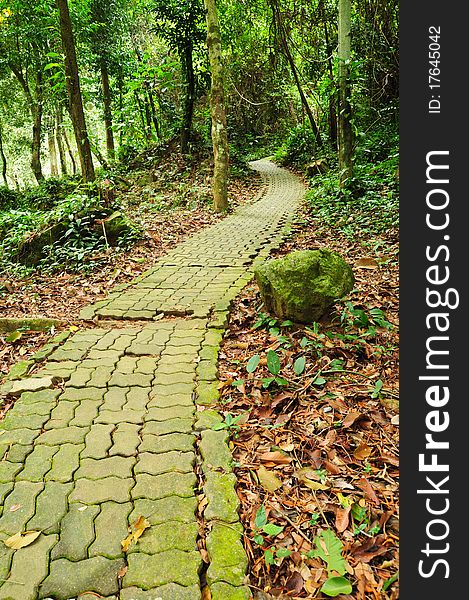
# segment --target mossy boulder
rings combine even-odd
[[[119,239],[126,235],[132,234],[136,235],[138,233],[138,229],[136,225],[122,213],[118,211],[116,211],[108,217],[102,222],[106,233],[106,238],[109,245],[114,246],[118,244]]]
[[[311,323],[320,319],[328,310],[335,300],[343,297],[352,290],[354,283],[354,276],[351,268],[338,253],[324,249],[315,250],[295,251],[280,259],[271,260],[255,270],[255,275],[267,311],[281,319],[289,319],[296,322],[305,323]]]

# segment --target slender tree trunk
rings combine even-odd
[[[316,143],[319,148],[323,146],[319,130],[315,119],[303,90],[296,65],[288,43],[288,36],[278,2],[274,0],[271,3],[273,17],[283,50],[285,56],[288,62],[304,109],[308,117]]]
[[[71,118],[75,133],[83,178],[85,182],[93,181],[95,177],[93,162],[86,125],[82,98],[74,39],[68,4],[67,0],[56,0],[60,15],[60,29],[62,42],[65,58],[65,68],[67,89],[69,101],[69,106]]]
[[[193,48],[192,44],[189,40],[184,50],[183,66],[186,82],[186,89],[184,101],[184,112],[183,121],[181,129],[181,150],[183,154],[187,154],[189,151],[189,144],[191,135],[194,109],[195,95],[195,78],[193,62]]]
[[[5,186],[8,188],[7,173],[7,159],[5,153],[4,154],[2,131],[2,126],[0,122],[0,156],[2,163],[2,178]]]
[[[332,59],[333,49],[330,40],[323,0],[321,0],[320,3],[321,16],[323,21],[326,49],[328,70],[331,83],[335,90],[334,81],[333,64]],[[330,95],[329,100],[329,138],[331,143],[334,148],[337,148],[337,123],[336,100],[336,93]]]
[[[72,174],[75,175],[77,171],[77,168],[75,158],[67,135],[65,129],[62,129],[62,133],[67,149],[72,165]]]
[[[211,71],[211,97],[210,104],[211,108],[212,126],[211,130],[214,156],[214,173],[212,183],[212,187],[214,202],[214,208],[216,212],[223,212],[228,206],[229,153],[225,104],[224,83],[224,76],[222,60],[221,39],[216,0],[204,0],[206,10],[207,32],[207,42]]]
[[[110,89],[109,74],[107,66],[104,60],[101,61],[101,75],[104,111],[104,118],[106,134],[106,145],[108,158],[113,161],[115,157],[115,146],[112,125],[111,91]]]
[[[50,168],[50,173],[52,177],[57,177],[59,173],[58,174],[58,169],[57,150],[55,140],[55,128],[53,122],[49,128],[47,137],[49,154]]]
[[[156,108],[152,91],[149,85],[147,88],[148,99],[151,111],[151,115],[154,128],[155,128],[155,132],[158,139],[160,138],[160,131],[159,124],[156,111]]]
[[[62,175],[67,175],[67,168],[66,157],[63,144],[62,133],[62,115],[61,108],[58,108],[56,115],[56,125],[55,129],[57,149],[58,149],[61,171]]]
[[[353,174],[352,154],[353,150],[353,134],[351,122],[350,89],[350,81],[349,64],[351,56],[351,0],[339,0],[339,22],[338,55],[339,63],[338,67],[339,87],[339,106],[338,129],[338,151],[340,178],[340,186],[344,187]]]
[[[143,132],[147,141],[151,138],[151,131],[149,131],[148,123],[146,119],[145,111],[138,93],[135,89],[134,94],[139,113],[141,119]]]
[[[9,65],[16,78],[17,78],[24,92],[33,122],[33,128],[31,144],[31,160],[30,165],[37,182],[39,183],[45,178],[42,171],[41,158],[42,118],[43,112],[43,80],[41,66],[36,73],[36,82],[35,99],[21,67],[15,64],[10,63]]]

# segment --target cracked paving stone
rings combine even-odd
[[[195,462],[195,454],[192,452],[181,453],[183,452],[171,451],[163,454],[141,453],[135,466],[134,471],[136,474],[141,473],[147,473],[152,475],[156,475],[171,472],[189,473],[193,471],[193,466]]]
[[[19,401],[22,403],[34,404],[38,402],[55,402],[61,393],[61,390],[57,389],[49,389],[35,392],[26,392],[22,394]]]
[[[30,444],[39,436],[40,432],[35,430],[25,429],[26,428],[17,429],[13,431],[9,431],[3,430],[0,423],[0,429],[1,439],[2,445],[13,445],[17,444],[21,445],[26,446]]]
[[[108,451],[112,445],[112,441],[111,434],[114,429],[114,425],[110,424],[93,424],[91,427],[85,438],[85,448],[81,454],[81,458],[89,458],[100,459],[106,457]]]
[[[32,544],[14,553],[11,568],[10,575],[0,588],[0,600],[37,600],[39,586],[48,573],[49,559],[49,554],[57,539],[57,535],[42,535]]]
[[[44,599],[52,596],[56,600],[69,600],[84,592],[94,592],[102,596],[109,596],[117,593],[119,589],[118,574],[125,565],[124,559],[108,559],[102,556],[98,556],[77,562],[72,562],[65,559],[59,559],[51,562],[49,575],[41,586],[39,598]]]
[[[196,522],[186,523],[170,520],[165,523],[153,526],[146,530],[144,534],[139,540],[138,544],[129,548],[129,554],[135,552],[142,552],[148,554],[155,554],[174,549],[184,551],[197,551],[197,543],[198,527]]]
[[[178,418],[185,419],[192,419],[195,411],[195,406],[183,406],[177,405],[173,407],[161,408],[153,407],[149,409],[145,416],[145,422],[154,421],[166,421],[172,419]]]
[[[3,461],[0,464],[0,483],[6,483],[14,480],[16,474],[22,469],[23,465],[19,463]]]
[[[78,405],[75,410],[75,414],[74,418],[70,421],[69,426],[75,426],[83,427],[90,426],[93,422],[93,421],[97,416],[100,403],[93,400],[83,400]]]
[[[197,552],[184,552],[177,550],[171,550],[154,555],[149,555],[141,553],[136,553],[128,555],[128,563],[129,567],[123,581],[124,587],[133,586],[137,586],[145,590],[161,586],[170,583],[174,583],[184,586],[199,585],[199,572],[202,566],[201,555]]]
[[[100,411],[98,416],[95,420],[96,423],[109,424],[115,424],[124,422],[136,424],[140,424],[143,423],[143,419],[144,411],[138,411],[126,410],[122,409],[121,411],[108,411],[104,410]]]
[[[52,446],[40,445],[35,447],[31,454],[28,455],[25,462],[23,471],[17,476],[17,480],[25,480],[33,482],[42,482],[45,474],[51,469],[53,456],[59,451],[59,446]]]
[[[194,407],[194,402],[192,396],[192,392],[183,394],[154,394],[153,391],[150,395],[150,400],[148,404],[148,411],[152,408],[167,408],[175,406],[187,406]]]
[[[123,407],[127,400],[126,396],[129,392],[131,388],[127,387],[110,387],[104,395],[104,402],[101,407],[103,410],[116,411],[120,411]]]
[[[140,474],[136,475],[136,484],[132,491],[132,498],[139,498],[158,499],[173,495],[184,497],[190,497],[194,495],[194,488],[196,484],[196,477],[194,473],[168,473],[159,475]]]
[[[68,496],[73,488],[72,484],[67,484],[56,482],[47,482],[44,488],[36,498],[36,510],[34,515],[27,525],[27,530],[40,530],[47,534],[54,533],[59,533],[61,519],[65,516],[68,507],[67,500]]]
[[[95,538],[94,525],[94,521],[99,511],[99,507],[82,505],[77,503],[71,503],[69,509],[61,522],[60,531],[60,540],[53,549],[52,554],[52,559],[63,558],[67,558],[68,560],[77,561],[86,559],[88,548]]]
[[[153,375],[146,374],[140,373],[124,374],[116,372],[118,373],[114,373],[109,382],[109,386],[126,387],[148,387],[152,384]]]
[[[124,410],[138,411],[142,412],[145,411],[149,398],[150,388],[144,388],[136,387],[131,389],[128,393],[126,398],[126,402],[124,406]]]
[[[103,556],[110,559],[122,557],[123,553],[121,543],[128,536],[128,516],[132,509],[132,503],[119,504],[114,502],[106,502],[101,505],[101,510],[95,520],[96,539],[91,545],[89,549],[89,556]]]
[[[71,502],[81,502],[85,504],[99,504],[103,502],[112,501],[123,503],[129,501],[130,497],[130,490],[134,484],[134,480],[130,478],[127,479],[111,476],[99,480],[77,479],[75,488],[71,494],[69,500]]]
[[[112,438],[113,444],[109,451],[109,455],[133,456],[137,454],[137,448],[141,441],[139,434],[140,426],[128,423],[119,423],[112,434]]]
[[[99,460],[91,459],[83,459],[78,470],[75,474],[75,479],[79,479],[82,478],[94,480],[102,479],[110,475],[121,478],[128,478],[132,477],[132,469],[136,459],[132,457],[127,458],[118,456],[104,458]]]
[[[152,392],[155,396],[162,395],[160,396],[183,395],[191,395],[194,390],[194,383],[172,383],[168,385],[154,385],[152,388]]]
[[[191,433],[193,426],[193,418],[189,419],[175,418],[173,419],[169,419],[165,421],[150,421],[146,422],[142,430],[142,435],[164,435],[174,433]]]
[[[7,444],[0,444],[0,459],[3,461],[8,461],[12,463],[24,463],[25,459],[30,453],[33,449],[33,445]]]
[[[195,438],[193,435],[174,433],[176,434],[160,435],[155,435],[147,434],[142,436],[142,442],[139,448],[139,452],[150,452],[158,454],[173,451],[191,452],[194,448]]]
[[[57,453],[53,456],[51,469],[46,473],[45,478],[46,482],[49,480],[64,483],[72,481],[74,473],[79,466],[79,458],[81,451],[85,448],[84,444],[62,444]]]
[[[20,481],[15,484],[13,489],[6,498],[3,508],[3,513],[0,519],[0,531],[12,535],[24,529],[25,525],[35,513],[35,503],[36,497],[44,487],[44,484],[24,481]],[[19,505],[19,509],[11,509]]]
[[[199,585],[195,585],[187,587],[174,584],[168,584],[163,586],[146,591],[136,587],[132,587],[126,588],[121,590],[120,600],[201,600],[201,591]]]

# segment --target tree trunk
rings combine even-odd
[[[340,178],[340,186],[344,187],[352,176],[353,174],[352,154],[353,148],[353,134],[351,120],[349,65],[351,54],[351,0],[339,0],[339,27],[338,50],[339,105],[338,128],[338,151]]]
[[[58,150],[62,175],[67,175],[67,169],[66,158],[63,144],[62,135],[62,114],[61,109],[58,109],[56,116],[56,125],[55,130],[56,138],[56,142]]]
[[[160,131],[159,124],[156,111],[156,108],[152,91],[149,85],[147,88],[148,100],[150,105],[152,121],[154,126],[156,135],[159,140],[160,137]]]
[[[82,175],[85,182],[93,181],[95,177],[93,162],[86,125],[82,98],[74,39],[68,4],[67,0],[56,0],[60,15],[60,29],[62,42],[65,58],[65,71],[70,113],[76,139],[81,167]]]
[[[50,173],[52,177],[57,177],[59,173],[58,174],[58,169],[57,150],[55,140],[55,128],[53,123],[52,123],[47,135],[49,155],[50,167]]]
[[[33,123],[33,131],[31,145],[31,161],[30,165],[37,182],[40,183],[44,178],[42,171],[41,158],[40,154],[41,148],[42,126],[43,100],[43,83],[42,72],[39,68],[36,74],[36,97],[34,98],[27,79],[24,74],[21,66],[12,63],[8,63],[13,73],[18,80],[24,92]]]
[[[326,47],[327,61],[330,81],[335,90],[334,81],[333,64],[332,59],[333,49],[330,40],[323,0],[321,0],[319,5],[323,22]],[[334,148],[337,148],[337,124],[336,101],[336,93],[330,95],[329,100],[329,138],[331,143]]]
[[[181,129],[181,150],[183,154],[187,154],[189,151],[189,145],[191,134],[194,109],[195,95],[195,78],[193,62],[193,48],[192,44],[189,40],[184,50],[183,66],[186,82],[186,89],[184,103],[184,112],[183,121]]]
[[[287,58],[303,107],[308,117],[316,143],[319,148],[323,146],[318,127],[313,114],[303,90],[296,65],[288,43],[288,36],[278,2],[274,0],[271,4],[274,22],[278,33],[285,57]]]
[[[67,135],[65,129],[62,129],[62,132],[63,138],[67,147],[67,149],[72,165],[72,174],[75,175],[77,170],[75,158]]]
[[[204,0],[206,10],[207,32],[207,45],[211,70],[211,97],[210,101],[212,124],[211,130],[214,156],[214,173],[212,181],[212,187],[214,202],[214,208],[216,212],[223,212],[228,206],[229,151],[228,141],[224,87],[224,76],[222,58],[220,29],[216,4],[216,0]]]
[[[8,183],[6,175],[7,175],[7,161],[3,146],[2,127],[1,122],[0,125],[0,156],[2,163],[2,178],[5,186],[8,188]]]
[[[101,75],[104,111],[104,118],[106,134],[106,145],[108,158],[113,161],[115,157],[115,146],[112,125],[111,91],[110,88],[108,68],[104,60],[101,63]]]

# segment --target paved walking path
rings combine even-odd
[[[201,589],[208,584],[213,600],[246,600],[251,595],[244,583],[247,562],[242,543],[242,530],[238,515],[239,506],[226,432],[212,429],[222,417],[209,407],[218,399],[217,358],[230,303],[252,276],[252,268],[279,244],[285,227],[305,192],[299,178],[265,160],[252,163],[266,183],[255,202],[184,242],[159,260],[155,267],[131,284],[112,291],[107,300],[85,308],[82,318],[99,317],[98,327],[60,336],[35,356],[34,372],[6,383],[2,393],[19,397],[0,426],[0,541],[25,530],[42,532],[31,545],[14,551],[0,543],[0,600],[94,600],[97,596],[115,600],[201,600]],[[124,552],[121,543],[138,517],[145,517],[151,526]],[[126,321],[116,327],[115,319]]]

